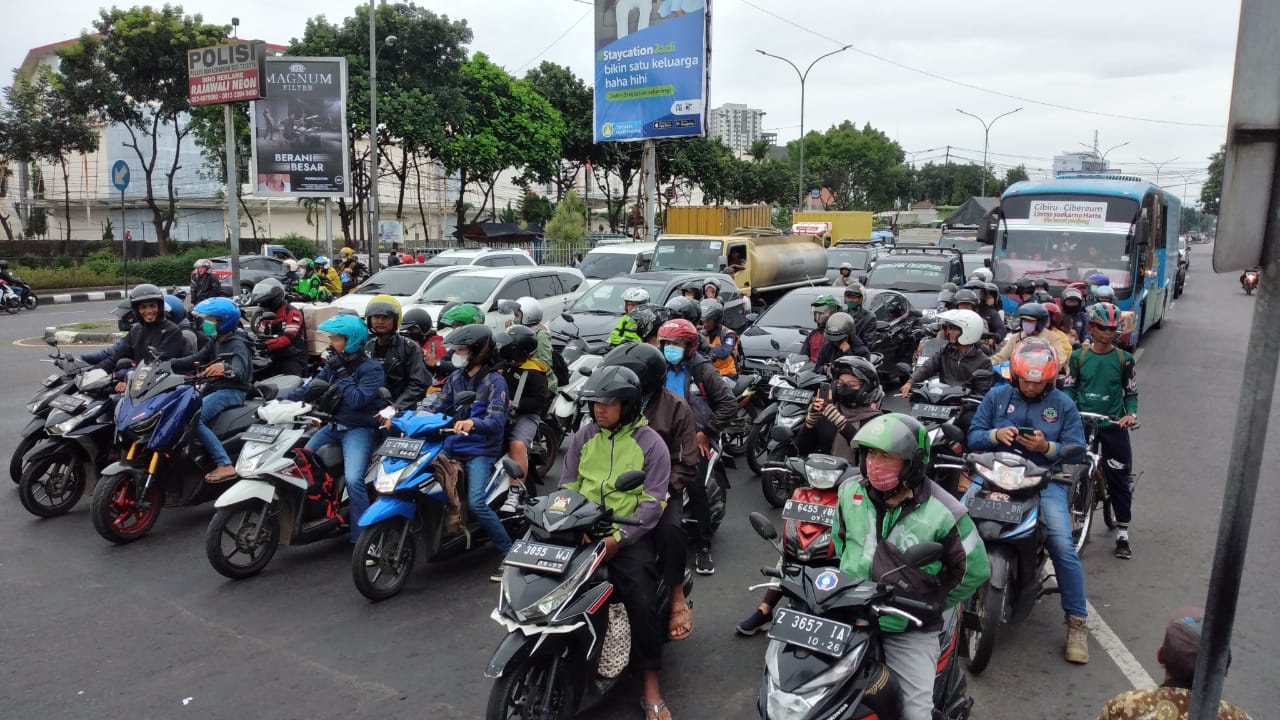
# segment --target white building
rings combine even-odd
[[[721,139],[725,145],[739,152],[747,152],[754,141],[763,138],[762,120],[765,114],[763,110],[749,108],[744,104],[727,103],[710,111],[709,136]]]

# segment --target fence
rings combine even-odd
[[[402,252],[415,254],[424,253],[429,257],[446,250],[489,248],[497,250],[522,250],[529,254],[538,265],[569,266],[575,254],[589,252],[595,245],[588,243],[574,247],[558,245],[545,242],[527,242],[484,244],[467,242],[461,245],[455,243],[417,247],[407,244],[401,248]]]

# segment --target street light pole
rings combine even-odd
[[[1143,162],[1152,165],[1156,173],[1155,185],[1159,185],[1160,174],[1164,166],[1173,162],[1178,159],[1177,157],[1158,163],[1154,162],[1142,157],[1138,158]]]
[[[956,112],[972,117],[980,122],[984,129],[984,149],[983,170],[982,174],[980,195],[985,197],[985,183],[988,172],[989,138],[990,127],[997,121],[1003,117],[1019,112],[1023,108],[1019,107],[995,117],[989,122],[984,121],[982,118],[975,114],[956,108]]]
[[[799,77],[801,90],[800,115],[800,122],[798,198],[797,210],[803,210],[805,193],[804,164],[805,116],[805,92],[807,75],[819,61],[831,56],[850,49],[852,45],[847,45],[839,49],[820,56],[811,62],[803,72],[789,59],[757,49],[757,52],[765,56],[783,61],[793,68]]]

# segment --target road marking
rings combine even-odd
[[[1090,601],[1087,605],[1089,615],[1088,626],[1098,643],[1116,664],[1135,689],[1142,689],[1155,687],[1157,683],[1109,626]]]

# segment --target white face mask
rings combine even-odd
[[[451,361],[455,368],[461,369],[466,368],[469,362],[469,355],[454,353],[452,356]]]

